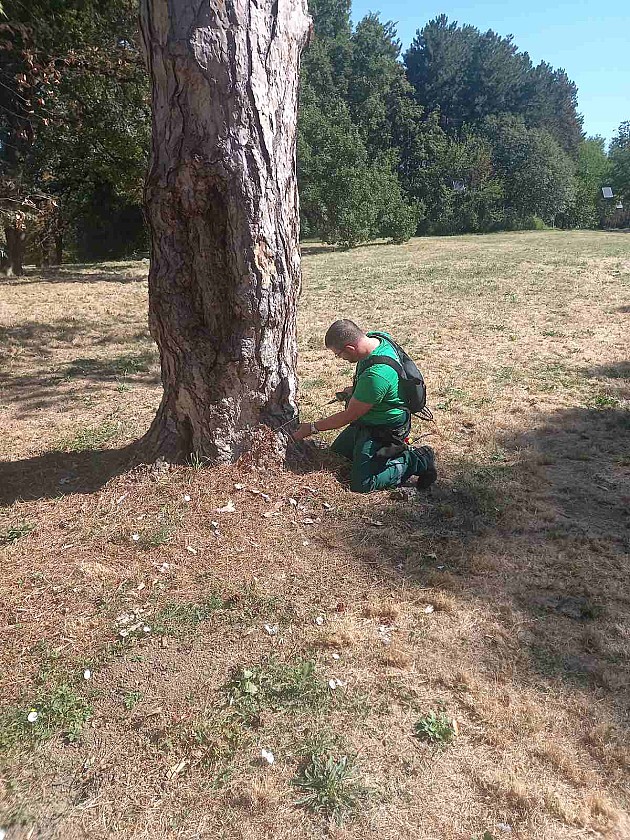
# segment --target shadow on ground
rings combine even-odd
[[[621,407],[600,409],[574,408],[543,416],[526,432],[499,440],[503,459],[485,464],[465,463],[448,465],[435,489],[411,501],[390,499],[370,513],[382,527],[370,527],[369,516],[359,514],[345,537],[349,548],[360,557],[414,586],[442,589],[479,604],[481,612],[505,623],[505,637],[517,640],[497,651],[491,642],[470,653],[477,662],[484,662],[490,673],[498,669],[523,682],[549,688],[556,682],[586,691],[616,708],[615,718],[626,722],[630,669],[627,622],[630,611],[630,591],[627,584],[630,564],[630,411]],[[463,659],[472,642],[462,640]]]
[[[130,469],[136,462],[137,442],[120,449],[91,450],[79,452],[55,451],[32,457],[11,462],[0,462],[0,506],[7,506],[16,502],[58,497],[63,495],[91,493],[101,488],[113,477]]]
[[[28,267],[23,276],[9,279],[0,279],[0,286],[19,286],[43,283],[53,284],[58,283],[70,283],[91,284],[107,282],[124,284],[146,282],[146,276],[138,276],[138,263],[122,262],[119,268],[113,268],[103,271],[102,263],[94,264],[68,264],[60,266],[39,269],[32,267]],[[145,264],[147,273],[149,268],[148,259]]]
[[[0,374],[0,392],[2,401],[7,404],[13,403],[15,416],[23,420],[46,409],[67,410],[78,402],[97,395],[104,384],[118,382],[121,389],[126,390],[129,382],[151,386],[159,384],[160,378],[157,369],[157,352],[147,331],[138,332],[131,323],[132,334],[125,334],[124,326],[104,333],[96,322],[73,318],[58,319],[49,323],[25,322],[16,325],[0,327],[0,360],[4,369]],[[120,348],[122,343],[136,348],[123,353],[113,353],[107,357],[87,355],[91,352],[101,353],[110,343]],[[87,353],[73,358],[70,354],[80,353],[84,347]]]

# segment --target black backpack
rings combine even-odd
[[[363,368],[362,372],[377,364],[384,364],[394,369],[399,377],[401,395],[408,410],[413,414],[418,414],[424,419],[432,419],[432,414],[426,407],[426,386],[422,375],[414,362],[403,349],[390,337],[380,332],[372,331],[366,334],[370,337],[376,337],[386,341],[394,348],[400,361],[399,362],[388,356],[379,355],[370,357],[368,364]]]

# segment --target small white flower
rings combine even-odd
[[[265,761],[270,765],[274,764],[275,758],[273,754],[272,751],[262,748],[261,751],[261,758]]]
[[[140,539],[140,535],[136,533],[134,535],[133,533],[131,539],[134,541],[139,541]]]
[[[38,719],[39,715],[37,711],[35,710],[31,710],[28,715],[26,720],[30,723],[35,723]]]
[[[433,610],[435,609],[433,605],[428,605],[424,608],[423,612],[426,614],[429,614],[435,611]]]
[[[331,678],[328,683],[329,687],[331,690],[335,690],[340,687],[342,687],[346,684],[344,682],[337,678]]]
[[[304,540],[302,543],[303,546],[306,547],[310,545],[310,544],[308,540]]]
[[[321,616],[317,616],[314,620],[316,625],[321,626],[324,624],[325,620],[324,616],[319,615]]]
[[[187,495],[187,494],[183,496],[184,501],[186,502],[190,502],[191,500],[191,499],[190,495]]]
[[[144,633],[150,633],[151,631],[151,627],[148,625],[144,625],[143,628],[142,627]]]
[[[335,660],[339,660],[340,658],[340,654],[336,653],[334,653],[333,652],[332,657]]]
[[[85,669],[83,673],[83,678],[86,680],[90,680],[92,675],[90,669]]]

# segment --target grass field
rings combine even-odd
[[[146,325],[146,263],[70,266],[0,281],[0,830],[3,838],[126,838],[140,840],[211,838],[353,838],[444,840],[630,838],[630,360],[630,235],[624,233],[540,232],[414,240],[404,246],[374,245],[347,252],[306,244],[299,336],[302,420],[325,415],[332,393],[349,382],[351,371],[322,348],[324,330],[337,316],[391,331],[418,361],[427,381],[435,423],[416,424],[415,435],[438,453],[440,480],[431,492],[405,499],[392,492],[359,497],[346,490],[347,471],[323,452],[311,467],[272,474],[254,468],[126,467],[127,446],[145,431],[160,399],[159,369]]]

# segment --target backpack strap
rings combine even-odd
[[[362,374],[374,365],[383,364],[388,366],[395,370],[399,377],[403,379],[407,378],[406,373],[400,362],[388,356],[380,355],[371,357],[361,372]]]
[[[378,331],[370,331],[366,334],[370,337],[377,337],[387,342],[396,350],[397,354],[404,352],[401,347],[396,341],[386,334]]]

